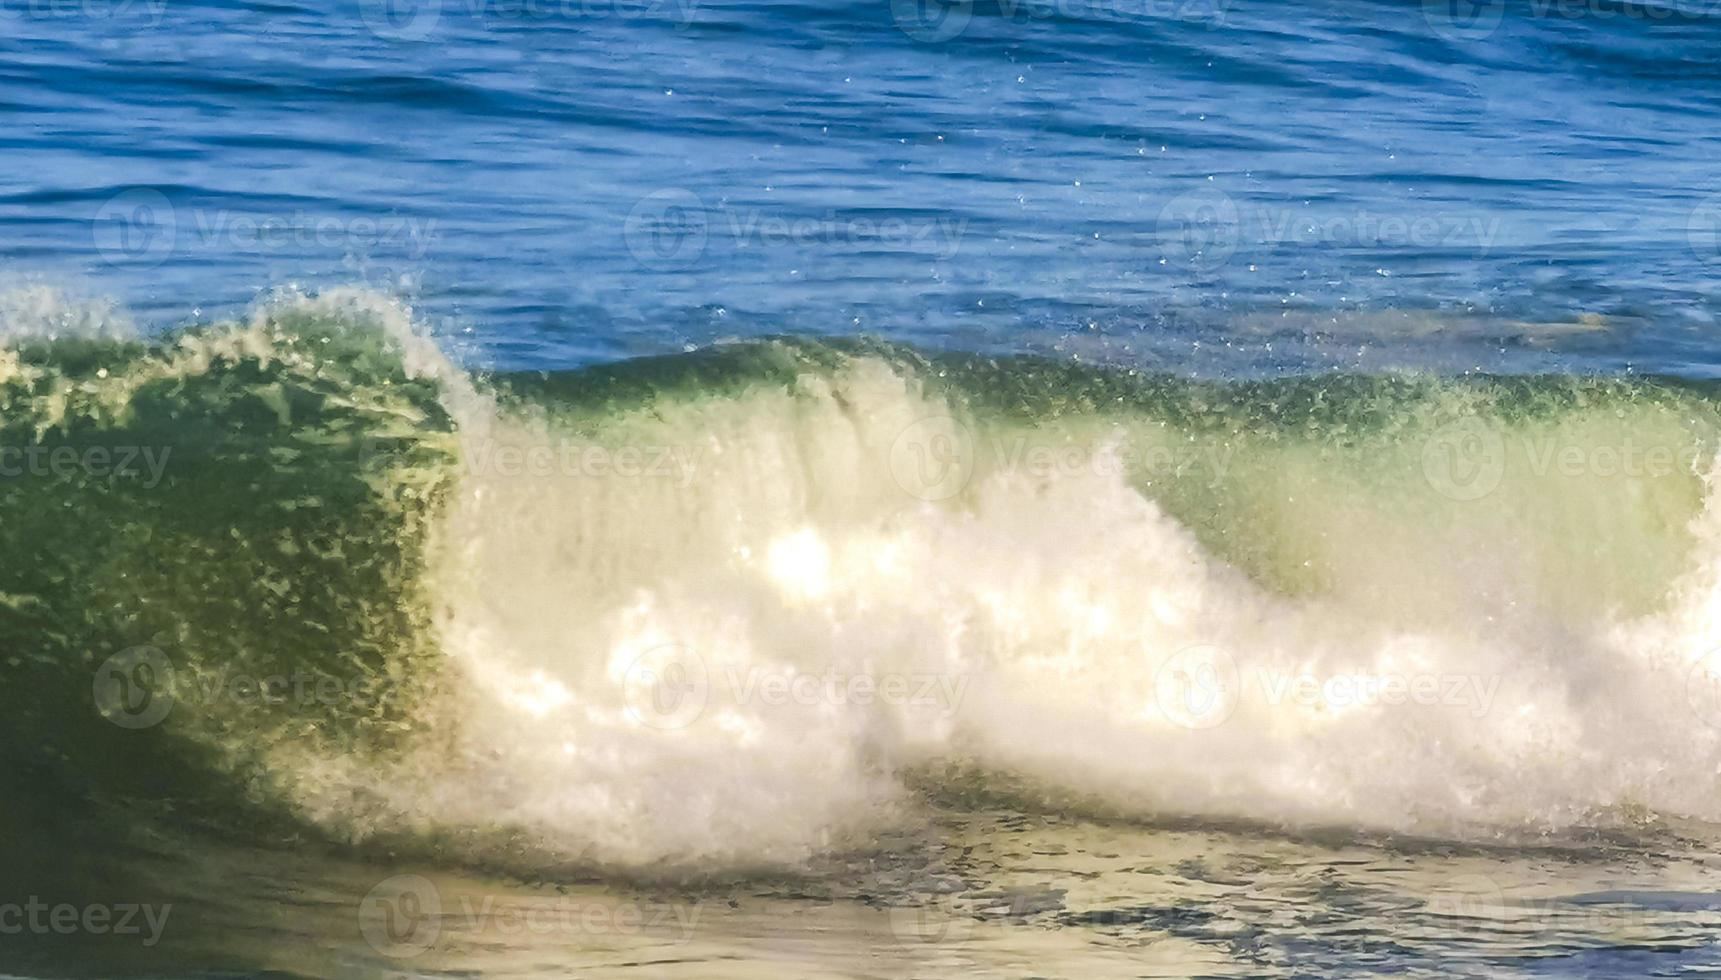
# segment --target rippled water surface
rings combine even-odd
[[[983,350],[1068,349],[1154,366],[1227,371],[1285,366],[1596,367],[1712,374],[1717,239],[1717,11],[1703,2],[1270,3],[1253,0],[1018,0],[1008,3],[740,3],[723,0],[446,0],[231,4],[165,0],[9,0],[0,11],[0,100],[9,116],[0,184],[0,263],[115,299],[157,325],[234,310],[273,285],[360,281],[410,295],[487,360],[550,368],[744,335],[870,332],[925,344]]]

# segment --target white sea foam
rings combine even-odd
[[[466,449],[545,466],[463,466],[439,536],[433,587],[443,645],[462,692],[451,732],[397,767],[355,774],[371,802],[358,813],[324,773],[306,781],[306,811],[360,835],[378,830],[524,831],[537,847],[601,862],[645,867],[659,862],[786,863],[865,841],[906,798],[902,773],[949,762],[1129,813],[1195,815],[1467,836],[1599,821],[1624,808],[1721,819],[1713,777],[1721,750],[1721,704],[1706,657],[1721,640],[1721,516],[1693,506],[1717,477],[1682,471],[1633,481],[1603,473],[1526,472],[1483,502],[1432,492],[1415,442],[1403,456],[1250,449],[1225,479],[1263,482],[1240,496],[1256,508],[1215,533],[1279,535],[1273,560],[1225,561],[1106,457],[1120,447],[1117,426],[1051,422],[1035,431],[1092,464],[1030,469],[963,455],[1004,427],[947,402],[901,366],[856,356],[839,369],[723,395],[682,392],[599,418],[503,410],[422,345],[419,369],[445,379]],[[1615,541],[1613,556],[1639,556],[1631,537],[1686,507],[1690,529],[1673,524],[1646,554],[1672,554],[1683,572],[1651,588],[1666,600],[1630,602],[1618,582],[1662,567],[1592,568],[1570,557],[1594,552],[1584,534]],[[693,462],[691,481],[613,465],[661,448]],[[1609,411],[1596,424],[1558,423],[1566,441],[1606,439],[1622,423]],[[1306,553],[1326,570],[1301,588],[1286,554]],[[1679,438],[1654,418],[1635,421],[1641,438]]]

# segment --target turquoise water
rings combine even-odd
[[[1721,513],[1712,504],[1721,407],[1711,330],[1721,227],[1710,129],[1721,21],[1703,4],[1092,2],[980,4],[464,3],[194,5],[150,0],[0,1],[0,444],[0,974],[27,976],[1630,977],[1714,971],[1721,811]]]

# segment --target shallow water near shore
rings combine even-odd
[[[1249,831],[1144,826],[1006,811],[933,809],[916,830],[888,841],[891,850],[832,859],[819,872],[788,877],[741,875],[695,883],[527,880],[406,863],[355,862],[325,853],[158,841],[125,859],[167,926],[154,944],[149,933],[84,945],[75,975],[185,976],[432,977],[628,976],[897,978],[950,975],[1112,977],[1404,976],[1549,977],[1703,973],[1718,965],[1712,937],[1721,919],[1715,858],[1705,839],[1669,833],[1519,846],[1459,846],[1447,842],[1350,840],[1346,834],[1297,838]],[[39,939],[14,949],[65,965],[64,953]]]

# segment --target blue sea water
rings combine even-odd
[[[160,328],[243,309],[261,290],[362,282],[409,298],[486,364],[549,369],[762,334],[872,334],[936,348],[1055,351],[1205,373],[1382,366],[1715,373],[1716,271],[1721,265],[1720,5],[1704,0],[1362,0],[1289,4],[1259,0],[874,0],[816,3],[697,0],[387,0],[239,3],[180,0],[5,0],[0,5],[0,272],[113,299]]]

